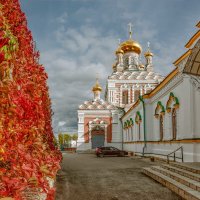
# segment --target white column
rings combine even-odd
[[[128,86],[127,90],[128,88],[128,104],[132,103],[131,102],[131,87]]]
[[[132,89],[132,104],[134,101],[134,94],[135,88],[134,90],[135,86],[133,84]]]
[[[122,86],[121,84],[120,91],[120,96],[119,98],[120,100],[119,104],[121,107],[122,103]]]
[[[143,95],[143,86],[140,86],[140,95]]]
[[[168,130],[169,134],[169,139],[173,139],[172,128],[172,112],[170,112],[168,116],[169,124]]]
[[[178,139],[182,139],[182,137],[180,133],[180,113],[178,108],[176,111],[176,120],[177,128],[176,137],[177,141]],[[191,135],[191,137],[192,137],[192,136]]]
[[[91,150],[92,148],[91,135],[92,130],[92,126],[90,124],[89,126],[89,145]]]

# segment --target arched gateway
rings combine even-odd
[[[104,146],[105,138],[105,128],[103,128],[97,125],[97,126],[92,129],[91,134],[92,149],[94,149],[101,146]]]

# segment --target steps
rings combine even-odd
[[[200,168],[189,166],[183,164],[175,163],[172,163],[168,164],[164,164],[160,166],[154,166],[147,168],[143,168],[143,173],[157,181],[179,195],[184,199],[189,200],[200,200]]]

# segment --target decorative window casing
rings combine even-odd
[[[141,125],[142,119],[141,115],[139,111],[136,112],[135,121],[138,127],[138,140],[141,140]]]
[[[177,111],[174,107],[172,110],[172,139],[175,140],[177,136]]]
[[[134,102],[136,102],[139,98],[140,94],[140,90],[135,90],[134,93]]]
[[[128,104],[128,99],[129,95],[128,94],[128,90],[123,90],[122,93],[122,104]]]
[[[164,122],[165,108],[160,100],[157,104],[155,111],[155,114],[154,115],[156,119],[159,119],[159,129],[160,137],[160,141],[162,141],[164,136]]]
[[[168,100],[166,105],[166,109],[168,113],[171,112],[173,108],[178,109],[180,105],[179,100],[174,94],[175,93],[171,92]]]
[[[125,140],[128,141],[132,141],[133,139],[133,127],[134,123],[132,118],[129,119],[131,120],[126,120],[124,123],[123,127],[125,135]]]
[[[177,136],[177,110],[178,110],[180,106],[179,99],[175,96],[173,92],[171,92],[169,96],[169,98],[166,105],[166,109],[168,113],[171,113],[171,121],[172,139],[175,140],[176,140]]]

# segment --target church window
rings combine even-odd
[[[139,141],[141,138],[141,126],[139,122],[138,127],[138,131]]]
[[[141,137],[141,125],[142,119],[141,115],[139,111],[137,111],[135,119],[135,121],[138,126],[138,138],[140,141]]]
[[[177,109],[173,108],[172,113],[172,136],[174,140],[176,139],[177,131],[177,115],[176,110]]]
[[[128,56],[125,60],[125,62],[124,62],[126,66],[129,65],[129,59]]]
[[[163,138],[164,127],[163,124],[163,115],[160,115],[160,139],[162,142]]]
[[[179,109],[180,103],[179,104],[179,99],[175,96],[173,92],[171,92],[169,96],[169,98],[166,105],[166,109],[168,113],[171,113],[171,120],[172,124],[171,122],[172,134],[172,139],[175,140],[177,135],[177,109]]]
[[[139,98],[140,94],[140,90],[136,90],[134,93],[134,101],[137,101]]]
[[[122,93],[122,104],[128,104],[128,90],[124,90]]]

